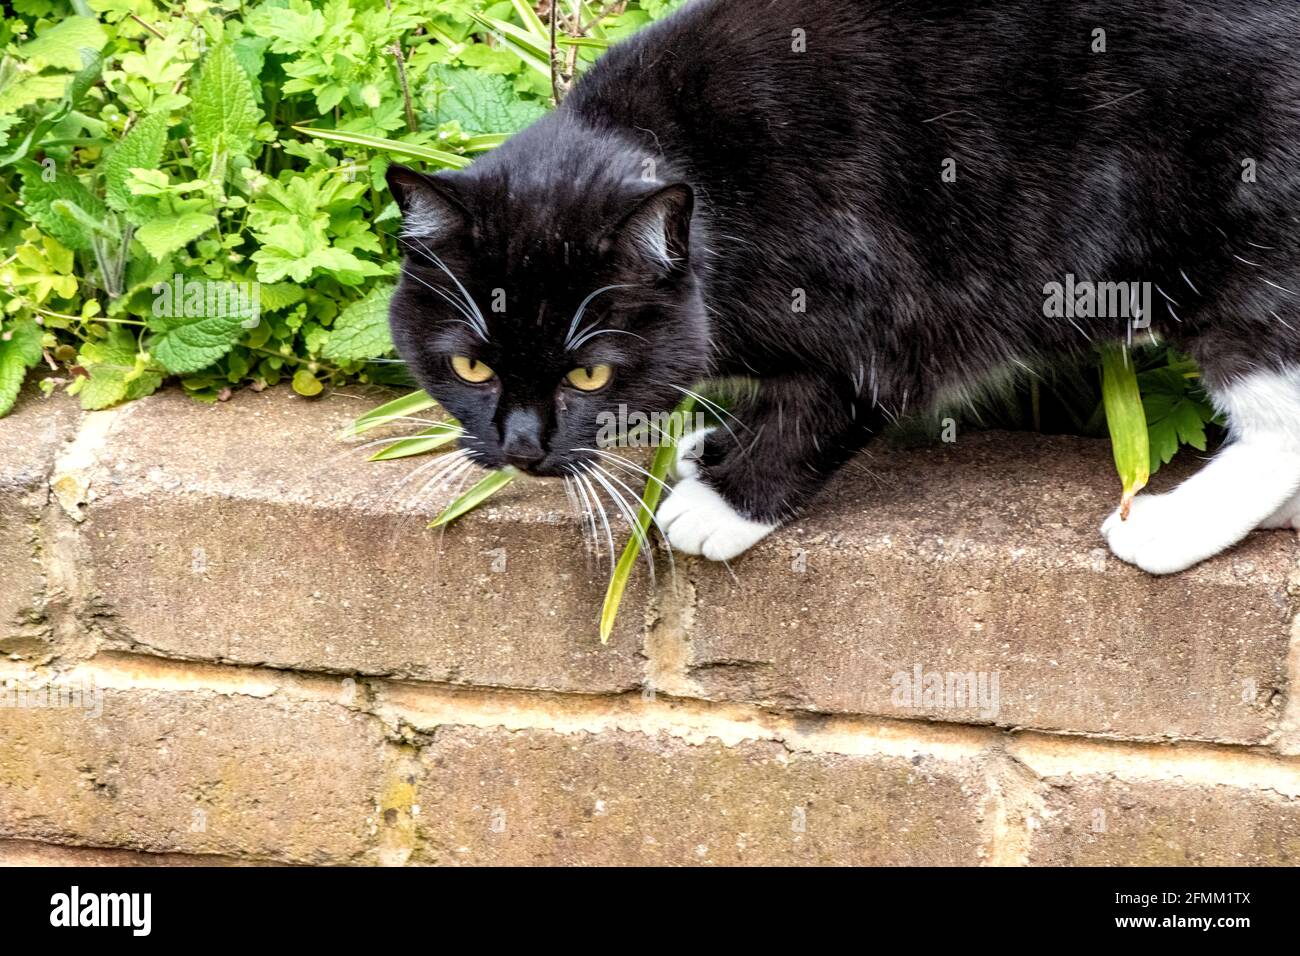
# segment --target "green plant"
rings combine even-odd
[[[397,270],[396,210],[382,178],[389,155],[421,161],[434,168],[461,167],[546,111],[567,82],[609,42],[666,13],[675,2],[646,0],[560,9],[555,35],[525,0],[186,0],[14,0],[0,20],[0,305],[0,416],[9,410],[27,373],[43,365],[42,389],[66,388],[91,410],[146,395],[171,378],[200,401],[219,401],[244,384],[259,389],[285,380],[306,397],[347,381],[402,384],[410,378],[391,353],[384,312]]]
[[[656,450],[633,516],[630,510],[623,515],[628,522],[630,535],[617,561],[612,563],[611,575],[599,620],[600,641],[607,644],[628,581],[638,556],[649,542],[649,529],[662,494],[675,449],[685,432],[685,425],[695,407],[695,400],[688,397],[679,404],[668,421],[667,430],[658,432]],[[416,391],[382,405],[361,416],[345,429],[340,438],[356,438],[376,429],[407,422],[427,423],[415,416],[436,408],[437,403],[423,391]],[[444,450],[461,435],[461,427],[453,418],[422,429],[418,434],[376,440],[385,447],[371,455],[370,461],[388,461]],[[517,469],[507,467],[489,473],[446,506],[430,524],[430,528],[447,525],[485,503],[519,476]]]

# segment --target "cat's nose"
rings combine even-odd
[[[509,412],[503,425],[502,450],[509,464],[526,470],[541,461],[546,453],[541,440],[542,425],[540,415],[534,409],[516,409]]]

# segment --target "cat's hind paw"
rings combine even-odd
[[[688,554],[701,555],[709,560],[724,561],[735,558],[777,528],[777,524],[756,521],[738,513],[717,491],[697,477],[685,477],[677,483],[657,512],[658,525],[672,548]]]

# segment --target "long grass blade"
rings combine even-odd
[[[402,142],[354,132],[295,125],[291,128],[301,134],[325,140],[359,146],[410,158],[419,159],[441,167],[459,169],[470,165],[471,160],[463,156],[426,146]]]
[[[520,473],[512,467],[508,466],[490,473],[457,498],[429,524],[429,528],[447,525],[483,504],[491,497],[511,483]]]
[[[1102,393],[1114,459],[1123,488],[1120,512],[1122,520],[1127,520],[1134,496],[1147,484],[1150,476],[1150,441],[1144,408],[1133,361],[1126,346],[1113,344],[1102,347]]]
[[[677,445],[685,430],[685,424],[694,409],[695,399],[689,397],[678,405],[668,424],[667,434],[659,436],[661,443],[656,450],[637,514],[638,533],[633,534],[621,554],[611,575],[600,617],[600,638],[602,644],[607,644],[614,625],[621,601],[644,539],[663,492],[665,478],[673,460]]]
[[[463,429],[455,425],[437,425],[421,431],[412,436],[397,439],[390,445],[371,456],[369,461],[383,461],[400,459],[428,453],[437,450],[453,443],[463,434]]]
[[[362,415],[343,430],[340,437],[346,438],[358,436],[372,429],[405,419],[422,411],[436,406],[438,402],[422,390],[418,390],[380,406]],[[448,425],[459,424],[449,420]]]

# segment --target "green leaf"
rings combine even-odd
[[[544,40],[508,22],[492,17],[470,11],[469,16],[496,37],[499,42],[522,60],[525,64],[538,73],[550,80],[549,51],[549,32]]]
[[[160,165],[169,127],[169,118],[164,112],[140,119],[129,133],[109,153],[103,164],[107,204],[116,211],[125,212],[140,204],[128,187],[129,173],[131,169],[157,170]]]
[[[30,75],[0,84],[0,113],[11,114],[24,107],[40,101],[60,97],[66,90],[69,81],[70,73]]]
[[[602,644],[608,643],[628,580],[663,492],[664,483],[673,460],[677,445],[685,430],[685,425],[694,409],[695,399],[687,397],[678,405],[668,423],[667,433],[662,435],[651,465],[650,474],[643,492],[637,516],[638,533],[633,533],[620,556],[611,575],[600,617],[600,637]]]
[[[248,326],[249,316],[236,308],[217,308],[213,311],[219,313],[194,316],[178,315],[150,315],[147,327],[156,334],[150,345],[150,351],[166,371],[175,374],[190,374],[208,367],[230,351],[238,341]],[[185,311],[179,307],[171,311]]]
[[[217,218],[207,213],[187,212],[172,218],[155,220],[143,226],[134,234],[154,259],[159,260],[207,232],[217,225]]]
[[[98,53],[108,40],[104,29],[94,18],[73,16],[64,19],[42,32],[34,39],[18,48],[16,52],[21,59],[28,60],[38,59],[49,65],[60,69],[79,71],[85,65],[81,53],[83,49]]]
[[[1102,348],[1102,392],[1114,460],[1122,483],[1121,518],[1127,519],[1132,500],[1138,491],[1145,487],[1150,478],[1151,445],[1145,412],[1132,357],[1126,346],[1108,345]]]
[[[160,386],[163,376],[156,370],[149,367],[144,357],[140,355],[134,338],[121,326],[113,326],[105,339],[84,343],[78,356],[78,363],[88,371],[89,378],[78,380],[71,391],[79,395],[82,407],[88,410],[97,410],[150,394]]]
[[[387,316],[388,304],[394,288],[391,284],[382,284],[374,288],[367,296],[347,307],[336,319],[331,333],[322,350],[322,356],[329,361],[346,362],[379,357],[391,351],[393,347],[388,328]]]
[[[450,523],[483,504],[489,498],[504,488],[518,476],[519,472],[512,467],[508,466],[500,470],[491,472],[453,502],[436,518],[429,524],[429,528],[439,527]]]
[[[470,134],[514,133],[538,119],[546,111],[539,103],[519,98],[511,81],[505,77],[476,70],[439,64],[431,67],[422,95],[426,121],[435,126],[450,122],[457,122],[463,131]]]
[[[373,455],[369,460],[374,461],[394,460],[428,453],[446,446],[456,441],[463,433],[463,429],[454,420],[423,430],[416,435],[399,439]]]
[[[86,235],[96,234],[115,242],[118,238],[117,234],[104,223],[87,212],[73,201],[65,199],[56,199],[50,205],[51,211],[60,216],[84,230]]]
[[[260,285],[260,307],[262,312],[271,313],[280,311],[303,300],[305,292],[301,286],[291,283],[274,283]]]
[[[32,319],[19,319],[16,323],[0,329],[0,417],[6,415],[12,408],[27,372],[42,360],[42,330]]]
[[[404,143],[370,135],[346,131],[326,129],[294,125],[292,129],[302,134],[328,141],[339,142],[382,151],[395,155],[418,159],[446,168],[463,168],[469,165],[470,160],[456,154],[416,144]]]
[[[191,107],[191,122],[196,143],[209,157],[247,152],[253,146],[253,136],[262,115],[255,102],[252,87],[246,74],[228,45],[222,44],[210,50],[202,63]]]
[[[437,401],[422,390],[417,390],[380,406],[359,417],[340,434],[342,438],[355,437],[375,428],[390,424],[417,415],[421,412],[437,406]]]
[[[313,397],[321,393],[323,389],[323,385],[312,372],[305,368],[300,368],[294,375],[292,381],[292,387],[295,392],[306,397]]]
[[[57,211],[52,204],[61,200],[76,206],[87,215],[100,221],[106,217],[106,210],[102,203],[91,194],[77,178],[60,170],[52,181],[46,182],[41,166],[24,172],[21,196],[27,216],[50,236],[69,248],[78,251],[89,251],[92,247],[90,231],[75,219]]]

